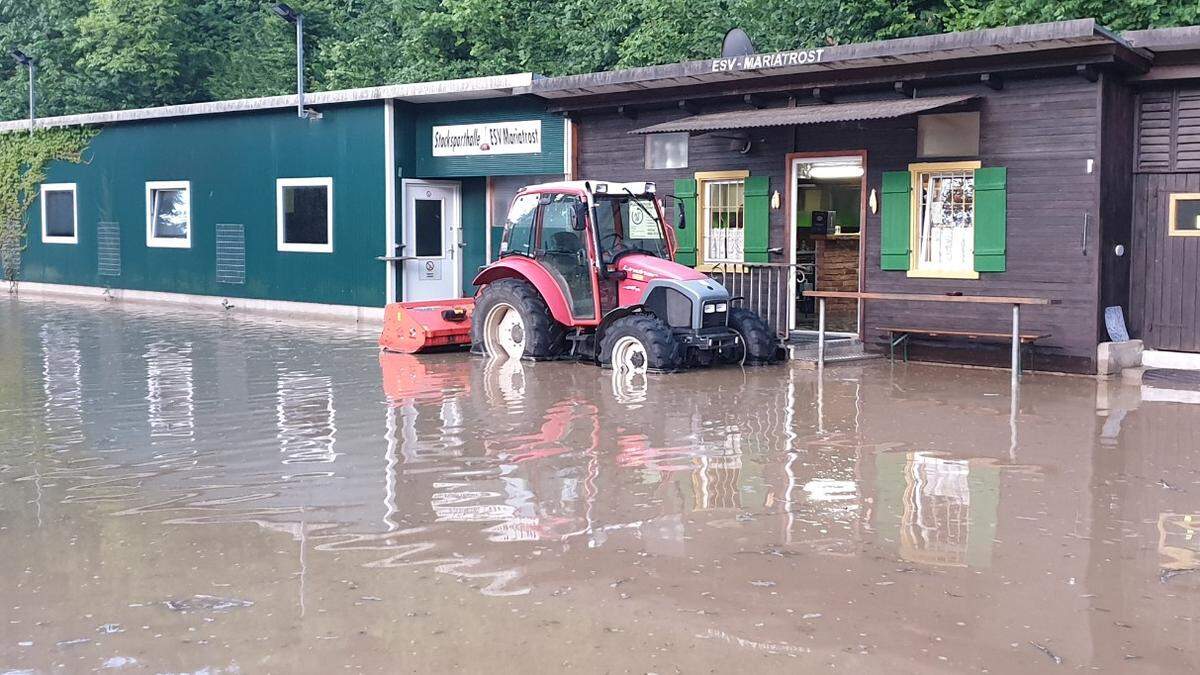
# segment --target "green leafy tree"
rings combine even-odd
[[[331,0],[294,0],[290,4],[305,15],[306,89],[316,90],[528,71],[551,76],[718,56],[723,33],[734,26],[745,28],[762,52],[876,40],[967,29],[1089,17],[1117,30],[1200,23],[1200,2],[1164,2],[1156,0],[803,0]],[[0,0],[0,48],[19,47],[39,59],[39,115],[291,93],[294,89],[294,33],[270,11],[272,0]],[[26,115],[26,71],[0,55],[0,118],[13,119]]]
[[[199,85],[207,73],[210,55],[200,37],[195,34],[189,5],[183,0],[95,0],[91,10],[77,21],[78,35],[76,50],[80,55],[78,67],[87,74],[93,95],[113,107],[131,107],[195,101],[205,96]]]

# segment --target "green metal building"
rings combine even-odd
[[[512,96],[513,90],[529,86],[532,75],[520,74],[307,94],[308,117],[299,117],[294,95],[38,119],[38,128],[86,126],[98,129],[80,164],[53,162],[29,215],[28,247],[22,255],[22,292],[54,291],[149,300],[170,300],[323,315],[376,316],[386,302],[470,295],[473,272],[493,257],[508,200],[521,184],[563,178],[569,171],[570,121],[547,113],[543,103]],[[0,133],[26,132],[29,121],[0,122]]]

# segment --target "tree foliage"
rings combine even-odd
[[[294,0],[290,4],[306,15],[307,89],[316,90],[526,71],[558,75],[717,56],[723,34],[735,25],[746,29],[764,51],[892,38],[956,30],[1088,17],[1116,30],[1200,23],[1200,2],[1165,2],[1158,0],[731,0]],[[294,35],[291,28],[272,13],[266,0],[0,0],[0,49],[18,47],[38,58],[40,115],[289,93],[294,90]],[[26,72],[6,58],[0,60],[0,119],[20,118],[26,114]]]

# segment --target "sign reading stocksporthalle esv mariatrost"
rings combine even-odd
[[[540,120],[525,121],[496,122],[440,126],[433,126],[432,131],[432,156],[440,157],[541,153],[542,132]]]

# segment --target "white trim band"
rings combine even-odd
[[[308,318],[377,323],[383,321],[384,308],[219,296],[213,296],[127,289],[107,289],[102,287],[56,284],[23,281],[18,284],[18,296],[78,298],[94,301],[116,300],[133,304],[162,304],[228,311],[251,314],[265,314],[290,318]]]

